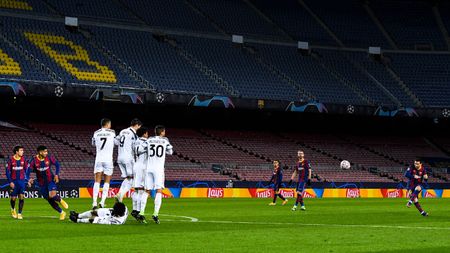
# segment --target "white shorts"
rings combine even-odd
[[[112,162],[96,162],[95,165],[94,170],[94,174],[101,172],[106,175],[108,176],[112,176],[113,174],[113,172],[114,166]]]
[[[133,187],[136,188],[144,188],[145,184],[146,170],[146,166],[138,163],[136,163],[134,167],[134,174]]]
[[[134,163],[132,162],[125,162],[127,163],[122,162],[118,162],[119,167],[121,172],[121,176],[122,178],[131,177],[133,176],[133,169]]]
[[[148,170],[145,176],[145,187],[144,185],[145,190],[155,190],[162,189],[166,188],[164,186],[165,176],[164,171],[154,171],[148,172]]]

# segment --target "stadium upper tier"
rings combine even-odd
[[[271,173],[271,162],[277,160],[289,167],[285,173],[290,174],[296,163],[298,150],[304,150],[306,157],[311,163],[315,182],[392,182],[406,180],[401,173],[417,156],[450,159],[447,155],[424,139],[419,136],[369,136],[321,134],[313,133],[278,133],[258,131],[230,131],[206,129],[201,130],[187,129],[168,129],[167,134],[171,143],[174,147],[175,155],[167,157],[167,180],[193,180],[226,181],[230,179],[246,181],[267,181]],[[91,179],[95,155],[95,148],[91,146],[91,138],[97,127],[93,125],[81,125],[32,123],[25,125],[22,129],[0,128],[0,157],[7,157],[15,145],[24,145],[27,157],[34,155],[37,145],[46,145],[50,153],[56,156],[63,165],[63,179]],[[430,182],[447,182],[447,174],[432,170]],[[352,169],[342,172],[338,165],[343,158],[353,163]],[[449,144],[448,139],[438,138],[437,144],[448,151]],[[222,173],[213,172],[210,167],[214,164],[218,164],[226,168]],[[285,176],[285,182],[289,181],[290,176]],[[119,173],[115,173],[114,177],[119,179]],[[370,168],[378,168],[371,172]]]
[[[7,81],[22,80],[42,82],[62,82],[75,85],[82,84],[156,89],[161,92],[220,95],[245,98],[296,101],[312,100],[325,103],[421,107],[450,106],[450,62],[448,30],[450,26],[449,4],[445,1],[395,0],[372,0],[368,1],[350,0],[337,1],[327,0],[229,0],[223,1],[201,0],[155,0],[149,1],[93,0],[89,1],[73,0],[5,0],[0,3],[0,78]],[[80,29],[67,30],[60,16],[80,17]],[[382,47],[383,58],[370,57],[367,51],[369,46]],[[309,42],[312,49],[307,53],[297,51],[297,41]],[[244,36],[244,44],[231,43],[232,34]]]

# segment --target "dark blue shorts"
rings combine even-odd
[[[274,193],[277,193],[280,189],[281,188],[280,185],[275,184],[273,187]]]
[[[414,192],[415,188],[418,186],[422,187],[421,188],[422,191],[424,188],[422,184],[416,184],[414,185],[408,185],[408,190],[412,190],[410,191]]]
[[[306,182],[298,182],[297,187],[297,192],[303,192],[305,188],[306,184]]]
[[[40,186],[40,191],[41,195],[45,198],[48,198],[49,196],[49,192],[52,191],[56,191],[57,189],[57,187],[55,183],[54,182],[50,182],[44,185]]]
[[[14,184],[15,185],[13,190],[12,191],[11,195],[12,197],[16,197],[21,194],[24,194],[25,189],[26,185],[25,180],[17,180],[13,181]]]

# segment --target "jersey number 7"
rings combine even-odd
[[[99,139],[103,142],[101,148],[100,148],[102,151],[106,143],[107,139],[108,138],[101,138]]]

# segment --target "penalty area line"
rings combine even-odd
[[[263,222],[241,221],[229,221],[201,220],[197,220],[196,223],[209,223],[228,224],[232,224],[255,225],[291,225],[313,227],[325,227],[348,228],[370,228],[393,229],[412,229],[435,230],[439,230],[450,231],[450,227],[434,227],[414,226],[392,225],[381,225],[359,224],[332,224],[310,223],[299,223],[267,222]],[[186,222],[188,221],[177,220],[176,222]]]

